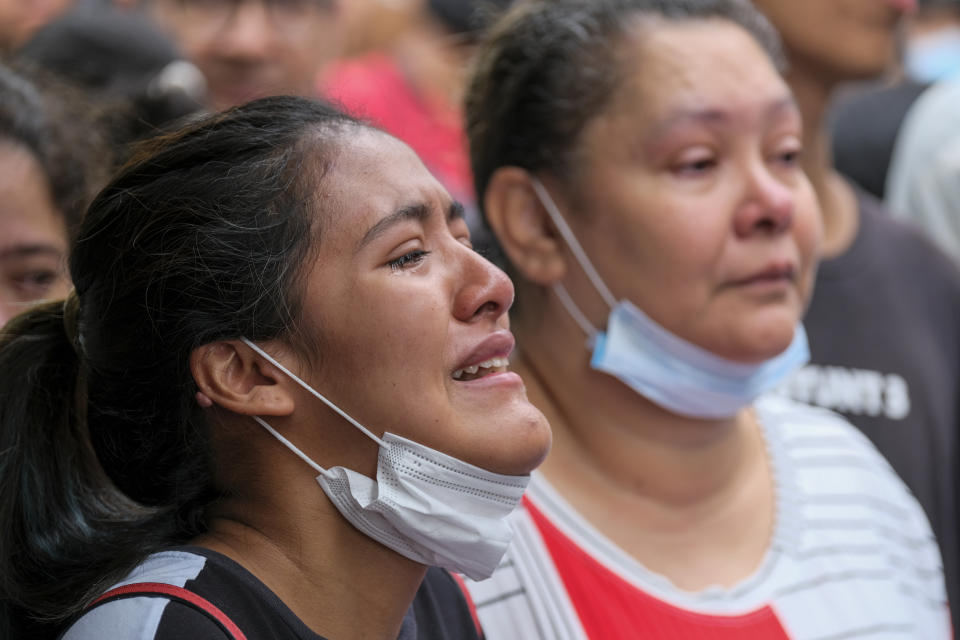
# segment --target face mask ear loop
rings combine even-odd
[[[586,343],[588,348],[592,350],[596,338],[597,330],[590,322],[575,303],[563,285],[555,282],[552,286],[553,291],[570,315],[587,335]]]
[[[282,371],[301,386],[325,404],[382,447],[388,447],[387,443],[358,422],[306,383],[258,346],[246,338],[241,336],[241,340],[257,353]],[[294,448],[294,452],[303,457],[303,454]],[[265,426],[268,426],[261,419],[254,417]],[[273,429],[268,427],[272,433]],[[293,445],[288,443],[288,447]]]
[[[548,214],[589,279],[599,294],[612,310],[618,303],[597,272],[556,206],[550,195],[537,177],[531,175],[530,178],[533,188]]]
[[[255,420],[291,451],[319,473],[327,477],[331,477],[328,471],[316,463],[307,456],[298,448],[264,420],[258,416],[251,416]]]

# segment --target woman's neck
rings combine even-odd
[[[357,530],[340,515],[307,470],[307,475],[291,473],[285,488],[223,500],[211,513],[209,531],[193,542],[232,558],[263,582],[313,631],[325,637],[346,640],[395,639],[408,609],[425,574],[426,568],[388,549]]]
[[[687,418],[665,411],[609,375],[590,369],[588,349],[580,348],[583,333],[556,308],[543,316],[552,319],[533,332],[523,332],[519,339],[522,348],[515,368],[525,380],[529,399],[544,412],[554,431],[554,445],[540,472],[596,528],[648,568],[666,576],[681,588],[696,590],[714,584],[732,585],[754,570],[767,550],[773,526],[773,481],[762,436],[751,410],[746,409],[730,420],[716,421]]]
[[[787,79],[796,98],[802,115],[804,126],[804,146],[803,167],[816,193],[820,205],[823,225],[822,255],[827,258],[835,257],[845,252],[853,242],[859,230],[859,210],[854,193],[848,182],[834,169],[832,151],[832,139],[828,129],[827,114],[831,96],[835,83],[826,81],[821,73],[799,61],[793,65]]]
[[[554,447],[540,471],[553,481],[580,485],[580,480],[603,486],[613,492],[637,495],[666,507],[680,509],[711,502],[736,482],[745,452],[743,445],[754,426],[746,412],[731,420],[709,421],[677,416],[655,405],[611,376],[590,369],[585,359],[575,367],[554,367],[554,363],[538,362],[535,355],[524,348],[515,368],[525,380],[529,399],[545,413],[554,433]]]

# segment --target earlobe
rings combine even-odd
[[[555,231],[543,206],[537,198],[526,170],[516,167],[502,167],[493,174],[483,198],[486,216],[500,244],[510,261],[525,278],[535,283],[546,286],[561,280],[566,273],[566,266],[562,241]]]
[[[190,359],[191,371],[199,389],[197,396],[198,405],[205,408],[215,405],[232,412],[244,415],[277,416],[290,415],[294,409],[294,400],[283,382],[287,377],[275,367],[265,361],[239,341],[222,341],[204,345],[193,350]]]

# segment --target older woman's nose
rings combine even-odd
[[[744,237],[758,233],[772,234],[781,233],[789,228],[792,224],[795,210],[796,198],[794,191],[786,181],[772,172],[766,165],[762,164],[751,169],[746,180],[744,197],[735,219],[735,229],[737,234]]]

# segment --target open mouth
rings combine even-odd
[[[473,365],[468,366],[462,369],[455,370],[452,374],[453,379],[461,382],[473,380],[489,375],[497,373],[502,373],[507,370],[508,360],[506,357],[494,357]]]

